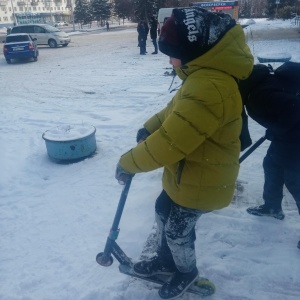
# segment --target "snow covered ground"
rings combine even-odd
[[[148,55],[140,57],[135,28],[121,31],[103,32],[72,36],[72,43],[66,48],[51,49],[47,47],[40,47],[39,62],[6,65],[3,55],[0,61],[1,92],[0,129],[0,300],[148,300],[159,299],[157,289],[119,273],[117,260],[111,267],[100,267],[95,260],[96,253],[103,251],[114,216],[122,189],[114,178],[115,166],[120,156],[134,145],[136,132],[147,118],[165,106],[174,93],[168,92],[172,77],[163,74],[172,70],[164,54],[152,55],[153,47],[148,39]],[[205,215],[198,221],[196,247],[200,275],[208,278],[216,284],[217,292],[209,300],[300,300],[300,250],[295,247],[300,238],[299,227],[300,220],[290,193],[285,192],[284,209],[286,216],[284,221],[263,217],[250,216],[245,212],[246,207],[262,203],[263,172],[261,164],[268,146],[266,141],[241,165],[239,178],[245,191],[237,191],[235,199],[228,208]],[[150,173],[136,175],[133,180],[121,222],[118,243],[128,256],[138,259],[154,221],[154,202],[161,190],[161,169]],[[92,125],[96,127],[97,152],[92,157],[77,163],[65,165],[55,163],[49,160],[42,134],[47,130],[65,125],[80,126]],[[272,30],[290,27],[295,30],[290,22],[260,20],[245,29],[250,47],[254,54],[267,51],[271,54],[290,52],[293,61],[300,61],[299,40],[282,38],[274,40],[255,41],[249,33],[266,27]],[[264,135],[264,129],[250,120],[251,135],[254,142]],[[195,295],[185,294],[182,299],[197,299]],[[176,78],[173,88],[181,83]]]

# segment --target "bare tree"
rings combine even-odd
[[[266,15],[267,4],[267,0],[240,0],[239,3],[239,16],[245,18],[252,18],[265,17]]]

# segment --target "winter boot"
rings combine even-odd
[[[159,291],[159,296],[163,299],[174,299],[179,297],[197,280],[198,276],[198,271],[196,267],[189,273],[184,273],[177,271],[171,280],[171,281],[164,284]]]
[[[265,205],[262,205],[254,207],[249,207],[247,210],[248,213],[253,215],[260,216],[268,216],[273,217],[280,220],[283,220],[285,216],[282,210],[280,209],[275,210],[277,209],[270,208]]]
[[[173,275],[176,271],[177,270],[174,264],[169,264],[165,262],[157,256],[156,256],[148,260],[144,260],[134,264],[133,269],[135,273],[136,274],[140,276],[147,277],[154,275],[160,274],[163,275]]]
[[[299,240],[297,247],[300,249],[300,242]]]

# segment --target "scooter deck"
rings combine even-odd
[[[211,295],[214,294],[216,289],[215,286],[212,282],[205,278],[198,278],[194,283],[194,284],[189,287],[186,292],[187,292],[199,295],[202,297],[206,297]],[[119,271],[124,274],[143,280],[151,282],[156,284],[161,285],[165,284],[170,278],[170,276],[162,275],[154,275],[149,277],[145,277],[135,274],[131,265],[120,264],[119,267]]]

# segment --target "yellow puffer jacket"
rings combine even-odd
[[[241,129],[241,119],[242,103],[237,84],[233,76],[239,79],[246,79],[251,73],[253,66],[253,57],[245,41],[244,33],[240,25],[235,25],[211,50],[180,68],[176,68],[177,75],[184,80],[183,84],[169,104],[161,111],[148,120],[144,125],[151,134],[147,139],[122,156],[119,163],[123,169],[131,173],[145,172],[164,167],[163,182],[163,187],[172,200],[178,204],[185,207],[203,210],[214,210],[228,206],[234,193],[234,186],[239,170],[239,159],[240,147],[239,136]]]

